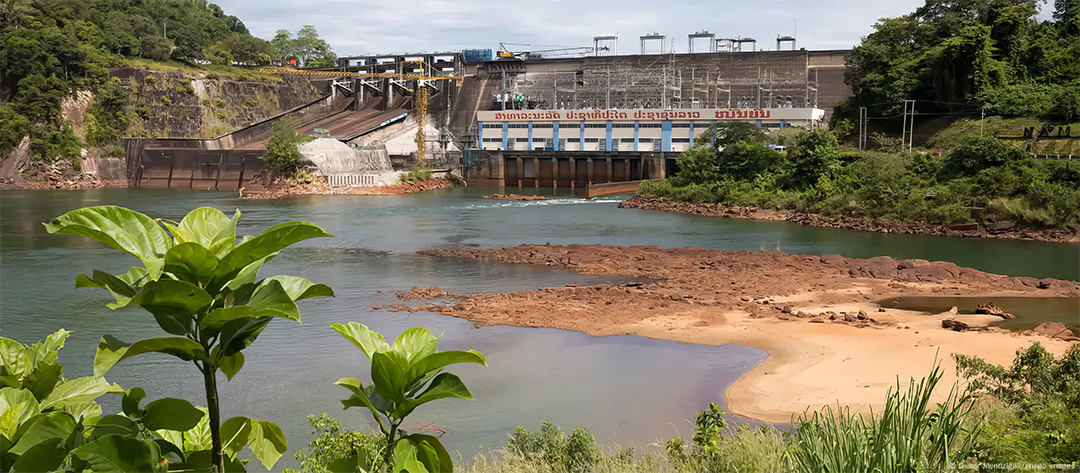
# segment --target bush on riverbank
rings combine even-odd
[[[841,153],[835,137],[829,130],[819,129],[800,133],[786,156],[770,149],[752,138],[722,147],[704,143],[686,152],[680,159],[680,171],[669,180],[643,183],[638,193],[696,203],[716,203],[798,211],[828,215],[845,215],[905,221],[920,220],[944,224],[972,221],[971,207],[985,207],[1000,220],[1013,220],[1027,226],[1064,228],[1080,221],[1080,163],[1069,161],[1049,161],[1032,158],[1014,146],[989,137],[971,137],[962,139],[945,155],[867,152]]]

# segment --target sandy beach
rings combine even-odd
[[[1001,318],[988,315],[927,314],[879,307],[874,301],[897,296],[926,295],[980,295],[991,301],[996,296],[1080,297],[1080,283],[1062,280],[1008,277],[959,267],[951,263],[887,258],[851,259],[838,256],[793,255],[777,252],[722,251],[688,248],[523,245],[513,248],[428,250],[421,253],[437,256],[563,267],[585,274],[634,276],[645,281],[593,286],[572,286],[511,293],[493,293],[459,296],[436,290],[415,288],[400,294],[412,310],[428,310],[473,321],[478,325],[505,325],[570,329],[597,336],[627,334],[696,344],[738,344],[764,349],[770,356],[763,363],[740,378],[726,391],[729,412],[769,422],[788,422],[796,414],[837,402],[855,409],[879,408],[888,387],[928,374],[936,357],[946,372],[937,394],[942,399],[955,380],[953,353],[979,356],[995,364],[1010,365],[1016,350],[1038,341],[1054,354],[1062,354],[1073,342],[985,326]],[[959,332],[942,328],[941,321],[947,317],[967,323],[973,330]]]

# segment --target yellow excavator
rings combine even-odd
[[[413,94],[415,114],[417,125],[416,141],[417,145],[417,169],[422,169],[426,167],[426,134],[424,123],[426,119],[429,96],[429,88],[434,87],[436,81],[453,80],[459,85],[464,78],[459,76],[430,76],[425,74],[379,73],[362,73],[331,71],[321,71],[294,69],[281,67],[259,68],[259,72],[282,75],[300,75],[334,77],[367,78],[387,78],[400,80],[415,81],[416,86],[408,91]],[[420,71],[424,70],[423,64],[420,60]]]

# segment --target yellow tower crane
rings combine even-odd
[[[369,78],[387,78],[401,80],[416,81],[416,87],[408,90],[413,93],[416,120],[418,125],[415,140],[417,144],[417,169],[422,169],[426,167],[426,131],[424,125],[426,119],[429,97],[429,88],[434,87],[435,81],[452,80],[459,84],[465,78],[458,76],[429,76],[425,74],[377,73],[362,73],[331,71],[316,71],[274,67],[272,68],[260,68],[259,72],[282,75],[300,75],[334,77]],[[423,62],[420,61],[421,71],[423,71]]]

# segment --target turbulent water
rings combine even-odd
[[[241,234],[252,234],[285,220],[307,220],[324,227],[334,238],[309,241],[290,249],[264,269],[264,274],[292,274],[330,285],[339,295],[334,299],[302,301],[303,324],[275,320],[246,353],[248,363],[236,378],[222,387],[224,415],[253,415],[280,423],[294,452],[310,440],[304,417],[326,411],[352,429],[371,429],[366,411],[341,411],[340,402],[348,392],[332,383],[341,376],[367,378],[365,357],[329,327],[332,322],[359,321],[392,338],[409,326],[421,325],[443,335],[442,349],[478,349],[488,357],[490,367],[455,367],[477,400],[436,402],[416,411],[418,425],[430,422],[447,432],[443,441],[467,457],[483,447],[502,447],[507,433],[520,424],[533,429],[547,419],[569,429],[588,426],[601,441],[640,445],[693,430],[688,420],[710,402],[723,402],[723,389],[766,357],[761,350],[738,346],[699,346],[625,336],[599,338],[560,330],[501,327],[475,328],[467,321],[432,314],[373,311],[370,306],[397,302],[392,291],[435,285],[460,293],[515,290],[609,280],[542,268],[434,258],[415,254],[418,249],[478,244],[485,248],[525,243],[690,246],[730,250],[780,249],[785,252],[945,260],[991,272],[1028,276],[1079,279],[1080,247],[1067,244],[892,235],[798,226],[784,223],[718,219],[650,211],[617,209],[618,198],[581,199],[564,194],[544,201],[499,201],[480,198],[499,189],[464,188],[393,197],[311,196],[272,201],[238,201],[233,194],[144,190],[36,191],[0,192],[0,297],[3,335],[28,344],[62,327],[75,332],[61,355],[69,377],[89,375],[95,344],[105,332],[129,340],[162,334],[149,315],[138,310],[111,311],[103,307],[110,297],[101,290],[73,288],[75,275],[97,269],[120,273],[138,260],[82,238],[47,234],[40,223],[77,207],[108,204],[124,205],[156,217],[179,219],[190,209],[203,205],[242,210]],[[192,366],[165,356],[149,355],[120,363],[107,377],[125,387],[144,386],[151,397],[180,396],[196,401],[202,397],[201,381]],[[296,464],[286,457],[279,466]]]

